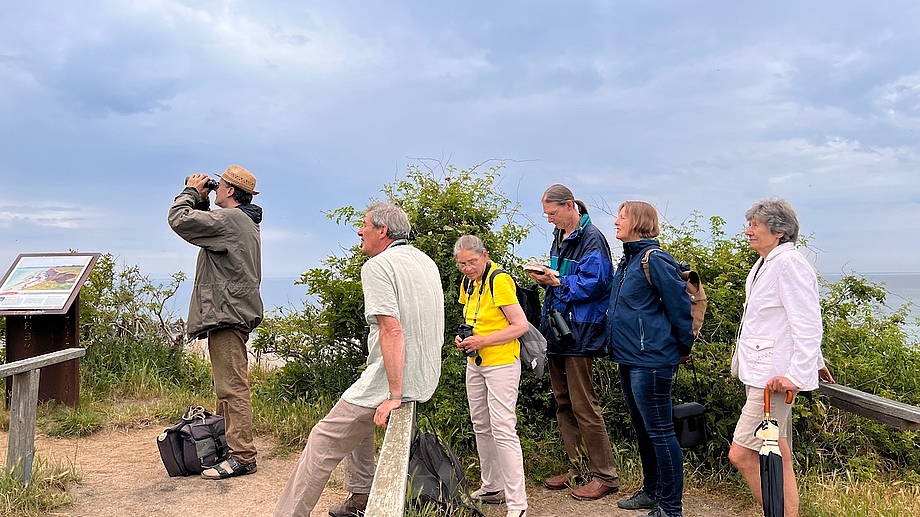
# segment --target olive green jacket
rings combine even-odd
[[[233,208],[210,211],[208,198],[202,200],[195,188],[186,188],[176,198],[169,210],[168,221],[171,228],[186,241],[200,248],[188,314],[187,331],[189,338],[199,337],[211,330],[222,328],[235,328],[249,333],[259,325],[263,318],[263,304],[260,294],[261,272],[261,244],[259,223],[262,219],[262,207],[249,203]]]

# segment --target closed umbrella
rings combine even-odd
[[[770,396],[771,392],[769,388],[764,389],[764,419],[755,431],[754,436],[763,440],[763,444],[759,452],[761,487],[764,513],[764,517],[784,517],[783,469],[781,453],[778,445],[779,433],[778,421],[770,416]],[[787,391],[786,403],[791,404],[794,396],[792,391]]]

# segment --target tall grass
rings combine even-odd
[[[874,479],[867,481],[860,481],[851,476],[830,475],[821,477],[807,477],[800,481],[800,488],[802,492],[801,514],[806,517],[914,517],[920,515],[920,485],[897,480]]]
[[[65,489],[68,484],[81,481],[82,477],[71,462],[50,462],[41,457],[36,456],[33,465],[33,470],[30,484],[24,484],[4,472],[0,472],[0,515],[30,517],[43,515],[47,512],[70,503],[72,499]]]

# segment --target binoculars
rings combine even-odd
[[[473,335],[473,326],[468,324],[459,324],[457,331],[457,335],[463,340]],[[464,354],[468,357],[474,357],[478,355],[478,352],[475,350]]]
[[[218,185],[218,182],[214,180],[209,178],[204,185],[205,189],[213,190],[217,189]],[[184,183],[187,184],[190,177],[191,176],[187,176]]]
[[[572,333],[562,313],[556,309],[549,312],[549,318],[550,326],[556,339],[560,341],[567,340],[572,338]]]

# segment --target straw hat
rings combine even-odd
[[[237,165],[230,165],[227,169],[224,174],[218,177],[222,179],[233,186],[253,195],[260,193],[255,190],[256,182],[255,176],[247,170]]]

